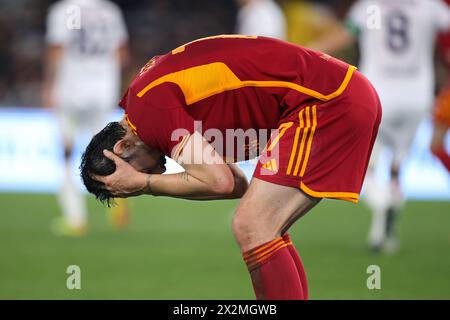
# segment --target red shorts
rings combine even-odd
[[[298,188],[312,197],[341,199],[357,203],[381,119],[382,110],[378,95],[369,81],[360,72],[355,72],[346,89],[340,96],[328,101],[313,101],[307,105],[302,105],[294,112],[280,120],[279,129],[271,138],[258,163],[253,177],[272,183]]]
[[[449,127],[450,127],[450,83],[449,83],[442,89],[436,101],[436,103],[434,111],[434,120],[435,122],[443,124]]]

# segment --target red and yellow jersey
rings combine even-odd
[[[448,32],[443,32],[439,34],[438,39],[438,48],[441,55],[445,58],[448,65],[450,68],[450,61],[447,60],[450,58],[450,31]],[[450,0],[445,0],[445,1],[449,7],[450,5]]]
[[[324,54],[306,49],[299,46],[270,38],[233,35],[223,35],[197,40],[179,47],[164,55],[155,57],[145,66],[129,87],[120,104],[124,108],[129,125],[146,144],[176,158],[182,149],[183,138],[174,138],[173,133],[178,129],[186,129],[189,134],[198,129],[203,133],[211,128],[216,128],[225,135],[227,129],[276,129],[282,119],[292,114],[301,104],[332,100],[344,91],[356,68]],[[171,150],[179,143],[177,150]],[[201,120],[201,131],[198,125]]]

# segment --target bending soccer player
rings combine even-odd
[[[306,275],[300,258],[287,233],[291,225],[316,205],[323,197],[357,202],[381,118],[381,108],[377,94],[367,79],[353,67],[326,55],[275,39],[245,36],[218,36],[198,40],[178,48],[163,56],[153,58],[143,69],[128,89],[120,104],[125,110],[124,120],[112,123],[94,137],[84,153],[80,169],[86,188],[101,201],[108,202],[111,198],[136,196],[145,194],[199,200],[242,198],[233,219],[232,228],[250,273],[257,299],[308,299],[308,292]],[[252,180],[249,186],[243,174],[233,162],[254,156],[259,153],[260,157]],[[184,166],[185,172],[164,175],[164,156],[170,156]]]

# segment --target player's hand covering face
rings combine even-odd
[[[106,189],[115,197],[129,197],[144,194],[147,188],[148,183],[147,181],[148,175],[145,173],[137,171],[133,166],[113,153],[107,150],[104,150],[104,155],[115,163],[116,169],[114,173],[108,176],[102,176],[94,175],[93,178],[98,181],[103,183]]]
[[[114,162],[116,168],[113,174],[106,176],[101,176],[97,175],[93,176],[94,179],[104,184],[106,189],[115,197],[127,197],[139,195],[144,193],[147,187],[147,174],[161,174],[165,172],[165,164],[166,162],[164,154],[153,148],[150,148],[131,132],[127,126],[123,126],[127,131],[124,137],[115,143],[113,148],[113,152],[104,149],[104,155]]]

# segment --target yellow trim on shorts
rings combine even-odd
[[[316,198],[328,198],[342,200],[357,203],[359,202],[359,194],[357,193],[345,192],[318,192],[313,190],[308,187],[302,182],[300,184],[300,189],[308,195],[309,195]]]

